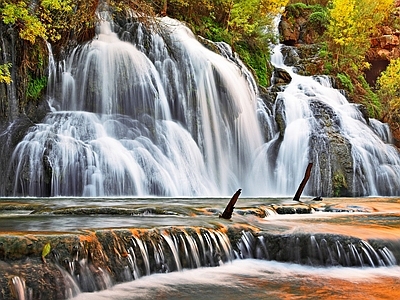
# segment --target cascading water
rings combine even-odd
[[[291,74],[292,82],[279,93],[272,110],[259,96],[254,79],[225,43],[213,44],[222,55],[209,50],[201,44],[184,25],[167,17],[160,19],[157,32],[151,33],[139,24],[129,22],[115,31],[109,12],[99,12],[101,20],[95,40],[75,48],[65,61],[58,63],[50,62],[48,97],[53,110],[43,121],[32,128],[16,148],[11,159],[7,176],[11,181],[0,188],[3,195],[44,196],[120,196],[124,195],[191,196],[230,195],[240,187],[245,195],[293,195],[308,163],[314,162],[313,173],[305,193],[313,195],[334,195],[338,188],[346,188],[350,195],[398,195],[400,190],[400,159],[397,150],[388,144],[391,136],[377,120],[371,120],[369,127],[356,106],[349,104],[340,92],[334,89],[326,77],[306,77],[297,75],[276,58],[280,52],[276,51],[272,61],[276,67],[284,68]],[[278,113],[283,117],[285,128],[275,120]]]
[[[153,35],[153,63],[131,43],[120,40],[112,30],[108,14],[102,13],[102,20],[97,37],[88,44],[77,47],[61,67],[51,72],[52,76],[59,77],[61,82],[50,78],[49,82],[55,84],[49,87],[50,102],[54,109],[42,123],[34,127],[17,147],[13,155],[9,174],[13,179],[13,194],[53,196],[62,195],[87,196],[118,195],[160,195],[165,196],[188,195],[228,195],[239,186],[248,173],[252,152],[263,143],[256,116],[256,92],[250,87],[236,65],[202,46],[184,26],[167,18],[163,19],[161,25],[170,27],[171,43],[182,58],[176,62],[167,52],[167,46],[158,35]],[[59,99],[53,95],[61,95]]]
[[[291,76],[291,82],[278,94],[275,104],[275,113],[282,113],[285,129],[283,134],[276,133],[275,137],[263,146],[252,171],[257,177],[270,179],[265,182],[266,190],[273,194],[284,194],[290,191],[295,191],[298,183],[302,180],[308,163],[313,161],[314,169],[307,189],[311,195],[333,195],[339,192],[334,190],[345,186],[352,196],[369,195],[398,195],[400,186],[400,158],[398,150],[391,144],[391,137],[386,125],[374,119],[366,120],[357,105],[351,104],[339,90],[333,88],[330,79],[325,76],[306,77],[296,74],[293,68],[285,65],[281,50],[282,45],[274,47],[274,53],[271,61],[276,68],[284,69]],[[265,159],[271,155],[274,159]],[[256,190],[257,186],[252,187]]]

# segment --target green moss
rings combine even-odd
[[[297,18],[301,16],[303,11],[308,9],[309,7],[309,6],[303,3],[295,3],[290,5],[288,5],[285,10],[285,11],[287,14],[287,15]]]
[[[308,19],[308,20],[312,26],[321,30],[321,29],[325,29],[329,22],[328,17],[327,11],[325,10],[321,10],[323,11],[318,11],[311,13]]]
[[[339,73],[338,72],[337,77],[341,84],[348,92],[353,93],[355,89],[353,85],[352,81],[349,75],[345,73]]]
[[[265,87],[269,86],[270,83],[269,80],[271,76],[271,71],[268,67],[269,58],[265,51],[259,50],[256,52],[248,47],[245,43],[241,43],[237,45],[236,50],[240,57],[247,66],[250,67],[257,78],[259,85]]]
[[[334,197],[340,197],[342,194],[342,190],[347,188],[348,187],[345,176],[340,172],[336,173],[335,173],[333,177],[333,193]]]
[[[28,86],[27,85],[26,95],[28,99],[36,101],[39,100],[40,97],[47,86],[47,77],[45,76],[41,76],[43,77],[33,79],[30,75],[29,77]]]
[[[374,92],[373,91],[365,79],[364,76],[361,75],[357,78],[365,92],[366,93],[364,97],[363,103],[366,107],[369,115],[370,117],[379,119],[382,114],[382,104],[378,95]]]

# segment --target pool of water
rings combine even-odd
[[[236,224],[246,224],[270,232],[294,232],[299,231],[315,233],[335,233],[351,235],[361,238],[379,237],[396,239],[400,237],[400,198],[332,198],[315,201],[306,198],[300,203],[289,198],[239,198],[231,220],[226,220],[219,218],[230,198],[85,198],[64,198],[0,198],[0,232],[51,231],[76,231],[88,229],[115,228],[149,228],[171,226],[213,226],[218,223],[231,225]],[[310,213],[283,214],[276,214],[276,207],[301,207],[311,208]],[[260,215],[261,210],[266,215]]]

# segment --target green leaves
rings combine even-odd
[[[35,100],[39,99],[43,91],[47,86],[47,77],[45,76],[38,78],[32,79],[31,76],[28,76],[29,79],[27,88],[26,92],[26,96],[31,99]]]
[[[385,100],[384,104],[386,105],[385,110],[385,116],[388,122],[397,123],[397,128],[399,128],[400,116],[400,88],[399,84],[400,80],[400,59],[395,59],[397,60],[392,60],[386,69],[377,80],[378,92],[381,98]]]
[[[400,88],[399,84],[400,80],[400,59],[395,59],[397,60],[392,60],[384,72],[382,72],[377,82],[379,88],[394,96],[400,97]]]
[[[51,250],[51,246],[50,243],[47,243],[43,248],[41,258],[42,256],[42,260],[43,259],[49,254]]]

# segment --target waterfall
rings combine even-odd
[[[236,260],[254,259],[283,262],[312,266],[316,270],[324,270],[323,267],[339,266],[348,268],[348,272],[353,272],[358,268],[386,268],[389,274],[398,263],[394,254],[386,245],[390,245],[397,255],[399,248],[389,240],[368,241],[349,236],[330,234],[285,233],[279,234],[264,232],[253,232],[236,226],[229,228],[222,227],[218,229],[189,227],[185,228],[173,227],[158,229],[109,229],[63,234],[51,237],[53,248],[46,258],[46,264],[40,259],[41,247],[32,247],[31,241],[25,236],[11,234],[3,243],[8,247],[20,245],[17,257],[4,259],[1,271],[10,278],[2,281],[2,289],[5,296],[23,299],[43,298],[41,293],[46,291],[46,298],[68,299],[85,292],[91,293],[113,288],[117,284],[140,279],[146,276],[210,267],[217,268],[232,263]],[[48,242],[49,235],[33,234],[29,238],[35,237],[38,246]]]
[[[278,251],[276,245],[276,236],[266,233],[262,233],[255,237],[251,232],[242,232],[241,238],[237,243],[238,255],[241,259],[252,258],[281,261],[286,262],[292,262],[315,266],[332,266],[355,267],[385,267],[397,265],[397,261],[392,252],[385,246],[376,249],[367,241],[342,236],[326,235],[291,234],[280,237]]]
[[[52,61],[49,82],[49,101],[55,112],[47,115],[43,122],[34,126],[14,151],[8,172],[12,179],[13,195],[56,196],[60,195],[83,196],[145,195],[175,196],[180,195],[230,195],[246,178],[251,165],[252,153],[264,143],[257,119],[257,98],[254,82],[251,88],[238,65],[202,46],[188,29],[178,22],[168,18],[161,19],[160,24],[169,34],[169,44],[158,34],[151,34],[151,53],[142,53],[143,46],[121,40],[113,30],[113,24],[107,12],[100,12],[101,19],[95,39],[74,49],[67,59],[55,67]],[[171,55],[168,50],[174,48],[175,56]]]
[[[6,177],[9,181],[1,187],[2,194],[17,196],[185,196],[228,196],[241,187],[245,196],[293,195],[309,162],[314,162],[313,173],[304,193],[312,195],[383,195],[399,195],[400,160],[398,151],[390,145],[391,137],[387,127],[376,120],[366,121],[357,106],[349,103],[340,91],[334,89],[327,76],[308,77],[299,75],[285,65],[278,46],[271,60],[275,66],[287,70],[292,79],[291,83],[281,88],[272,104],[262,99],[251,73],[227,44],[207,42],[216,52],[209,50],[181,23],[167,17],[158,19],[153,31],[140,24],[128,22],[122,27],[115,25],[108,11],[100,11],[96,37],[90,42],[77,46],[64,61],[54,62],[49,44],[49,75],[47,97],[52,110],[41,123],[32,127],[15,149],[10,159]]]
[[[348,102],[344,95],[338,90],[333,88],[330,78],[326,76],[303,76],[296,74],[294,68],[285,65],[280,45],[276,45],[271,60],[274,66],[285,70],[291,76],[291,82],[278,93],[274,108],[275,114],[282,114],[285,125],[284,135],[277,133],[273,139],[264,144],[254,165],[253,173],[262,178],[269,178],[265,183],[265,192],[284,195],[288,192],[294,194],[298,184],[302,180],[307,164],[313,161],[314,167],[307,191],[314,195],[331,195],[336,193],[335,188],[348,188],[351,196],[372,195],[398,195],[400,186],[400,158],[398,150],[391,144],[391,136],[386,125],[374,119],[366,120],[357,105]],[[269,160],[264,158],[274,155],[274,160]]]

